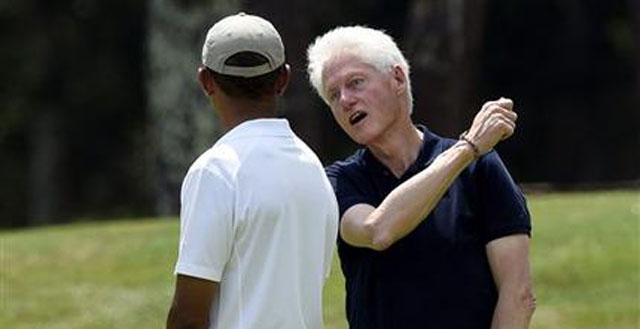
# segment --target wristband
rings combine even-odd
[[[469,145],[472,149],[473,150],[474,156],[476,159],[480,157],[481,155],[478,147],[468,138],[466,136],[467,131],[464,131],[459,137],[460,140],[463,141]]]

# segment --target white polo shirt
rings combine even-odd
[[[181,226],[179,254],[175,273],[220,282],[220,287],[211,311],[211,328],[232,329],[237,328],[322,329],[322,288],[329,271],[337,235],[338,209],[334,194],[320,162],[311,149],[292,132],[287,121],[283,119],[258,119],[244,122],[230,130],[192,164],[184,180],[181,195]]]

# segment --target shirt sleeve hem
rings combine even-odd
[[[189,276],[206,280],[210,281],[221,282],[221,271],[216,270],[209,268],[201,266],[188,264],[182,264],[178,263],[175,269],[174,274],[179,275],[177,274]]]
[[[513,227],[509,228],[506,228],[496,232],[488,236],[485,240],[485,244],[487,244],[494,240],[504,237],[512,235],[522,234],[526,234],[529,237],[531,237],[531,228],[529,227]]]

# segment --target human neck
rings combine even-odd
[[[377,141],[368,145],[367,146],[374,156],[397,177],[401,177],[408,168],[414,163],[418,156],[422,143],[423,137],[423,133],[417,129],[409,122],[396,129],[391,129],[387,132]]]
[[[264,99],[259,101],[240,99],[233,99],[228,98],[224,99],[219,99],[214,101],[214,106],[220,118],[221,124],[225,131],[227,131],[244,122],[250,120],[264,118],[272,118],[276,117],[276,103],[275,98],[271,99]]]

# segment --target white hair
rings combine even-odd
[[[372,66],[381,73],[390,73],[395,65],[400,65],[404,72],[407,86],[406,90],[409,113],[413,110],[413,100],[409,75],[409,65],[406,59],[392,38],[383,31],[361,26],[350,26],[346,27],[338,27],[316,38],[314,42],[307,48],[309,81],[323,100],[328,104],[322,79],[322,72],[327,62],[337,55],[347,54],[357,57],[365,63]]]

